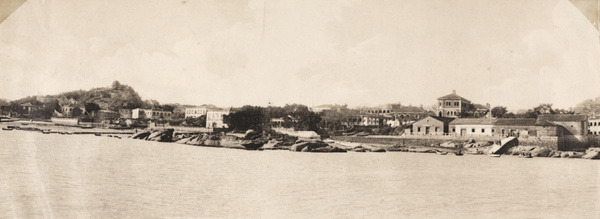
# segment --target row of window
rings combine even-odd
[[[188,110],[187,109],[186,114],[205,114],[206,112],[206,110]]]
[[[591,122],[590,121],[589,126],[600,126],[600,122]]]
[[[447,115],[450,116],[457,116],[457,112],[455,111],[447,111]]]
[[[457,107],[459,106],[459,102],[457,101],[446,101],[445,104],[445,106],[453,106]],[[442,106],[442,102],[439,102],[439,106]]]
[[[439,127],[435,127],[434,131],[435,129],[435,132],[439,132],[440,128],[439,130]],[[417,132],[421,132],[421,127],[418,127],[417,130]]]
[[[598,135],[600,135],[600,132],[596,131],[589,131],[589,134]]]

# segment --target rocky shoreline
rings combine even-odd
[[[12,130],[35,131],[47,134],[94,134],[98,136],[104,136],[120,138],[126,136],[132,139],[161,142],[166,142],[198,146],[251,150],[287,150],[295,152],[328,153],[363,152],[398,152],[421,153],[436,153],[442,155],[449,153],[455,153],[475,155],[486,155],[491,154],[493,142],[469,142],[465,144],[441,144],[437,146],[408,146],[358,142],[337,141],[329,139],[322,140],[314,139],[299,139],[285,135],[273,137],[267,137],[258,132],[249,131],[244,134],[230,134],[221,133],[182,135],[177,135],[173,129],[155,130],[147,130],[135,133],[128,131],[101,130],[77,131],[76,129],[54,130],[46,128],[9,126],[2,129],[8,131]],[[537,146],[525,146],[519,145],[510,148],[501,155],[517,156],[527,158],[538,157],[565,158],[600,159],[600,148],[589,148],[585,152],[552,150]]]

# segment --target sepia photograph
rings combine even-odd
[[[107,0],[0,0],[0,214],[0,218],[600,218],[600,0]]]

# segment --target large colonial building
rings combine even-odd
[[[438,110],[437,115],[440,117],[449,117],[458,118],[463,110],[464,109],[472,102],[468,100],[458,95],[457,95],[455,90],[453,90],[452,94],[451,94],[441,97],[438,98]]]
[[[592,119],[588,119],[589,131],[588,133],[592,135],[600,135],[600,117]]]
[[[185,118],[196,118],[207,115],[208,108],[206,107],[197,107],[193,108],[186,108],[185,111]]]

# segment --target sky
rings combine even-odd
[[[110,86],[114,80],[132,86],[143,99],[154,99],[164,103],[228,106],[257,105],[298,103],[313,106],[324,104],[347,104],[351,106],[372,106],[389,103],[431,106],[438,98],[456,90],[457,94],[476,103],[505,106],[512,110],[531,108],[541,103],[552,103],[559,108],[569,108],[584,100],[600,96],[600,40],[598,31],[578,9],[566,0],[514,0],[498,1],[476,0],[397,0],[296,1],[268,0],[233,1],[229,0],[181,1],[132,0],[127,1],[27,0],[0,24],[0,98],[16,99],[31,95],[55,94],[66,91]]]

